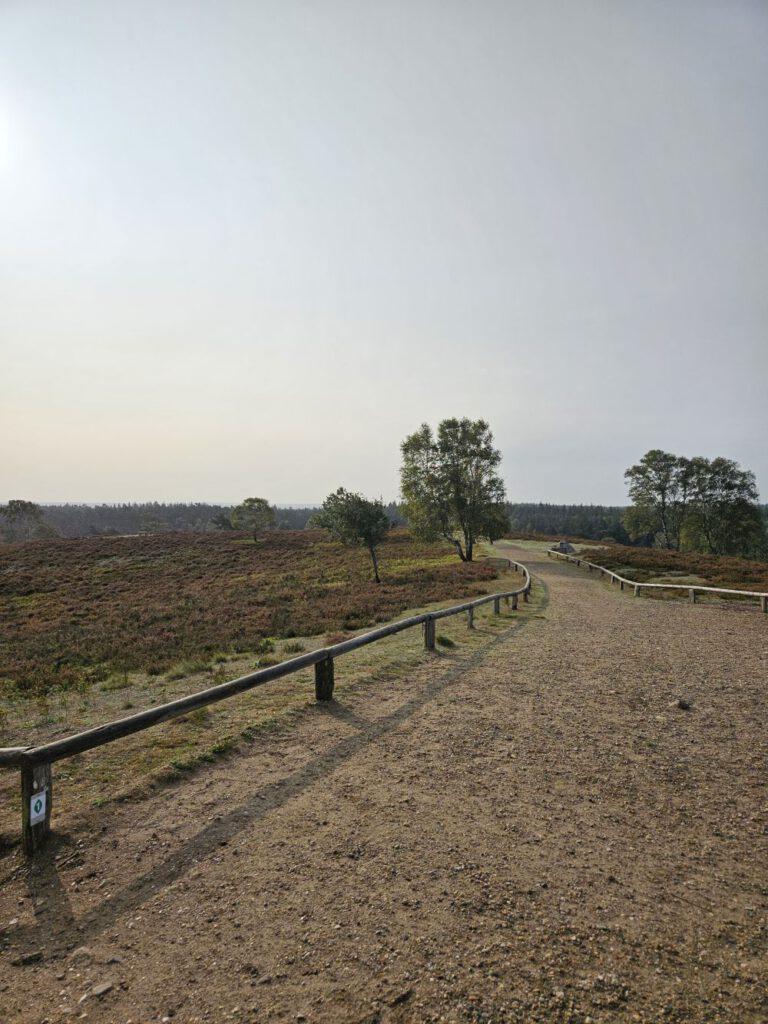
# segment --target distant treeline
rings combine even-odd
[[[40,506],[46,526],[61,536],[70,537],[147,533],[174,531],[205,532],[221,528],[216,524],[228,519],[234,506],[202,503],[153,503],[106,504],[94,505],[76,504]],[[629,543],[629,538],[621,523],[623,508],[594,505],[558,505],[542,503],[508,504],[511,531],[523,533],[562,534],[598,540],[609,536],[621,543]],[[279,529],[299,530],[305,529],[312,515],[318,511],[318,506],[276,508],[276,522]],[[397,503],[389,503],[387,512],[392,522],[401,526],[405,520]]]
[[[221,517],[228,518],[234,506],[203,503],[141,503],[86,505],[41,505],[45,523],[63,537],[102,536],[176,531],[189,532],[205,532],[217,529],[214,520]],[[303,529],[315,508],[277,509],[278,527],[285,529]]]
[[[621,520],[626,508],[620,506],[582,505],[560,505],[544,503],[509,503],[508,508],[511,533],[535,533],[549,536],[558,535],[598,540],[610,538],[621,544],[631,544],[630,538]]]
[[[13,524],[0,520],[0,541],[24,540],[53,535],[68,537],[100,536],[177,531],[204,532],[221,529],[221,523],[229,519],[233,506],[198,503],[154,503],[110,504],[92,505],[76,504],[39,506],[43,518],[23,517]],[[582,505],[561,505],[546,503],[508,503],[510,534],[539,534],[550,536],[579,537],[597,541],[610,538],[621,544],[633,544],[621,520],[626,510],[623,506]],[[291,508],[275,508],[277,529],[304,530],[318,506]],[[398,504],[393,502],[386,506],[388,516],[395,525],[404,525],[406,521]],[[768,523],[768,506],[763,506],[763,513]]]
[[[202,503],[153,503],[105,504],[96,505],[74,504],[40,506],[46,531],[66,537],[103,536],[176,531],[205,532],[220,529],[220,523],[227,520],[234,506]],[[278,529],[299,530],[306,528],[311,516],[318,511],[319,506],[297,508],[276,508],[276,525]],[[400,525],[405,522],[395,503],[391,503],[386,509],[394,524]],[[27,539],[42,534],[38,531],[30,531],[27,535],[19,531],[19,536],[5,539]]]
[[[75,504],[41,506],[45,523],[62,537],[73,537],[132,534],[167,531],[184,531],[203,532],[213,528],[210,521],[215,515],[229,511],[230,507],[200,503],[177,503],[167,504],[154,502],[150,503],[130,503],[115,505],[103,504],[97,505]]]

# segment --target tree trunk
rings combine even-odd
[[[372,544],[369,548],[373,566],[375,583],[379,584],[381,582],[378,570],[378,563],[375,548]]]
[[[473,558],[474,537],[471,528],[463,528],[464,538],[465,561],[471,562]]]
[[[460,542],[454,537],[449,538],[456,548],[457,552],[459,556],[462,561],[467,561],[465,554]]]

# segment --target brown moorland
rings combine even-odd
[[[13,692],[35,693],[90,685],[117,671],[142,670],[155,675],[186,659],[209,658],[217,652],[254,651],[268,637],[305,636],[335,630],[354,630],[392,617],[404,609],[483,592],[483,583],[497,576],[490,564],[461,564],[446,544],[419,544],[405,531],[394,531],[381,548],[382,585],[372,583],[367,552],[333,543],[323,531],[270,531],[257,543],[242,533],[200,534],[187,533],[41,541],[0,547],[0,680]]]
[[[762,592],[768,592],[768,563],[747,559],[642,547],[631,547],[614,544],[609,546],[591,547],[580,550],[580,557],[639,582],[654,582],[661,578],[677,576],[697,577],[712,586]]]

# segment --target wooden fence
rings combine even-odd
[[[532,584],[530,572],[520,563],[505,558],[508,567],[523,574],[523,585],[513,590],[488,595],[457,605],[405,618],[335,644],[310,652],[193,694],[103,725],[98,726],[46,744],[24,747],[0,748],[0,766],[21,768],[22,840],[25,853],[31,857],[49,837],[52,806],[52,764],[57,761],[103,745],[272,681],[314,666],[316,701],[327,701],[332,698],[334,683],[334,659],[359,648],[410,628],[422,626],[426,650],[435,650],[435,623],[440,619],[466,612],[468,628],[474,628],[474,612],[478,607],[493,602],[495,614],[500,614],[502,599],[516,609],[520,595],[527,602]]]
[[[696,603],[696,594],[703,592],[759,599],[762,612],[768,613],[768,594],[764,593],[698,585],[665,583],[640,583],[625,578],[603,567],[587,561],[576,555],[571,555],[551,549],[546,552],[548,556],[555,556],[580,566],[585,566],[589,572],[596,570],[603,576],[608,576],[611,583],[615,581],[619,582],[621,591],[626,585],[634,588],[634,596],[639,596],[641,590],[672,590],[687,591],[691,603]]]

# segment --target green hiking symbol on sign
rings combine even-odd
[[[40,813],[43,807],[43,801],[39,798],[33,803],[33,810],[36,814]]]

